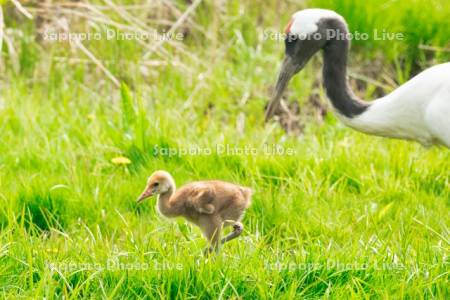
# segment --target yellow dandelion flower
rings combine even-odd
[[[126,165],[131,163],[131,160],[129,158],[120,156],[121,157],[116,157],[111,160],[112,163],[118,165]]]

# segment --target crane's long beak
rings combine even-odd
[[[137,203],[141,203],[144,200],[152,196],[153,194],[153,190],[151,189],[147,189],[138,197],[137,202]]]
[[[276,113],[280,104],[281,99],[282,95],[290,80],[302,67],[294,62],[291,56],[286,55],[283,61],[274,92],[271,101],[270,101],[265,113],[265,122],[269,121]]]

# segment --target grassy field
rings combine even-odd
[[[450,5],[437,0],[391,1],[380,6],[380,1],[322,0],[290,1],[202,1],[176,31],[186,33],[183,41],[166,43],[155,50],[153,44],[102,39],[82,42],[95,59],[77,45],[36,40],[40,25],[14,10],[11,3],[2,5],[6,28],[0,67],[0,291],[3,298],[180,298],[229,299],[364,298],[450,299],[449,279],[450,251],[450,151],[443,148],[425,149],[418,144],[367,136],[344,127],[330,112],[321,123],[305,113],[303,135],[286,135],[277,123],[264,125],[264,106],[269,98],[283,51],[283,42],[264,38],[264,32],[280,31],[294,10],[315,6],[332,8],[344,15],[353,30],[372,32],[374,28],[406,33],[406,41],[355,41],[351,59],[352,84],[361,97],[373,98],[379,93],[387,93],[422,68],[450,59]],[[206,243],[198,229],[181,220],[168,221],[158,216],[152,199],[139,206],[135,202],[150,174],[158,168],[171,172],[178,184],[201,179],[221,179],[253,187],[253,202],[243,221],[246,228],[242,237],[226,245],[217,257],[206,259],[201,255]],[[53,14],[55,6],[42,8],[30,2],[23,5],[34,17],[46,11],[48,26],[54,26],[49,16],[68,17],[71,31],[86,32],[152,27],[167,31],[190,5],[187,1],[170,1],[173,6],[143,9],[130,0],[117,7],[109,1],[90,1],[103,17],[90,11],[83,16],[73,15],[73,11],[86,12],[79,7]],[[324,104],[328,102],[319,86],[321,58],[317,57],[290,85],[289,99],[305,104],[312,93]],[[116,157],[127,157],[131,164],[112,163]],[[99,64],[111,72],[112,80],[105,74]]]

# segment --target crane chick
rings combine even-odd
[[[246,209],[251,205],[251,189],[249,188],[218,180],[200,181],[189,183],[177,190],[175,182],[172,176],[166,171],[160,170],[153,173],[148,179],[146,187],[137,200],[138,203],[154,195],[158,195],[157,202],[157,209],[161,215],[168,218],[183,217],[190,222],[200,227],[204,235],[209,241],[211,246],[206,249],[208,253],[219,250],[220,245],[238,237],[243,232],[243,226],[241,221]],[[221,232],[223,227],[233,225],[233,231],[221,239]]]

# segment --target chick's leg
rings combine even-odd
[[[221,240],[221,244],[223,244],[232,240],[236,238],[241,235],[242,232],[244,227],[242,223],[238,222],[235,222],[233,225],[233,231],[226,236]]]
[[[211,246],[205,249],[204,253],[207,254],[213,252],[217,252],[219,251],[220,243],[219,244],[221,233],[221,222],[212,216],[211,218],[206,218],[202,221],[201,228],[205,237],[209,240]]]

